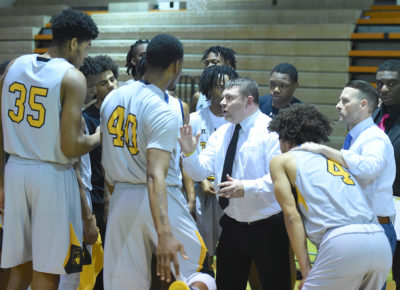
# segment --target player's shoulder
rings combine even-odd
[[[62,83],[65,87],[65,85],[70,86],[74,86],[78,82],[80,83],[85,82],[85,86],[86,84],[86,79],[82,72],[77,69],[74,67],[69,67],[71,68],[67,69],[63,77]]]
[[[279,155],[275,156],[271,159],[271,164],[273,163],[279,165],[283,165],[289,161],[294,160],[296,159],[292,152],[287,152]]]

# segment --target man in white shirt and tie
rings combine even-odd
[[[269,163],[272,157],[280,154],[278,135],[268,131],[267,127],[271,119],[259,111],[258,96],[258,86],[253,80],[246,78],[239,78],[228,83],[223,93],[223,99],[221,103],[225,119],[229,122],[215,131],[208,140],[207,146],[199,155],[196,149],[200,134],[193,136],[191,126],[181,127],[181,136],[179,140],[183,153],[183,164],[189,175],[196,181],[200,181],[211,175],[215,175],[215,184],[218,194],[219,202],[225,213],[220,222],[222,230],[217,250],[217,289],[246,289],[246,285],[251,261],[255,260],[263,289],[291,289],[289,258],[288,253],[289,243],[280,207],[275,199],[272,181],[269,170]]]

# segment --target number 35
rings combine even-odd
[[[27,121],[30,126],[37,128],[41,128],[45,122],[45,115],[46,111],[43,104],[36,102],[36,96],[47,97],[48,89],[32,86],[30,89],[28,102],[30,107],[32,111],[37,112],[37,118],[30,114],[27,115]],[[20,83],[14,82],[9,88],[10,93],[19,93],[19,97],[16,98],[15,105],[17,108],[17,112],[11,109],[7,112],[10,119],[14,122],[19,123],[24,120],[25,112],[25,103],[27,94],[27,90],[25,86]]]

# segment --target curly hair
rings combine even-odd
[[[117,65],[109,56],[105,55],[101,55],[94,57],[94,61],[101,69],[100,68],[100,73],[105,72],[103,71],[111,70],[114,75],[115,78],[117,79],[119,75],[118,67]]]
[[[224,47],[220,46],[213,46],[204,51],[204,52],[203,56],[201,60],[204,61],[207,57],[209,53],[213,52],[213,53],[222,57],[226,63],[227,63],[234,69],[236,69],[236,64],[235,51],[229,48]]]
[[[326,116],[320,112],[318,110],[314,105],[306,104],[294,104],[287,108],[280,110],[279,114],[275,118],[270,121],[268,128],[271,131],[277,132],[279,135],[279,139],[297,145],[299,145],[305,142],[311,142],[320,143],[329,141],[328,137],[331,133],[333,129],[331,124]]]
[[[136,76],[137,70],[136,66],[131,63],[131,59],[134,58],[137,52],[138,47],[142,46],[140,45],[148,44],[149,42],[149,40],[145,40],[139,39],[141,40],[137,40],[133,45],[131,45],[126,57],[126,62],[125,66],[127,69],[126,71],[129,76],[130,74],[133,78],[134,77]]]
[[[228,75],[230,81],[238,77],[238,73],[234,70],[231,68],[227,66],[214,66],[216,65],[208,67],[204,70],[200,78],[199,85],[199,91],[206,96],[206,100],[210,100],[211,96],[211,92],[213,88],[217,86],[220,82],[222,79],[224,82],[224,75]]]
[[[146,58],[147,68],[154,67],[160,68],[164,70],[168,68],[171,64],[179,60],[182,60],[183,58],[184,51],[182,43],[175,37],[171,35],[167,34],[159,34],[152,39],[149,43],[147,47],[146,54]]]
[[[98,29],[96,25],[90,16],[79,11],[72,9],[66,9],[56,16],[51,20],[51,26],[53,38],[53,43],[60,45],[69,40],[75,37],[77,38],[78,42],[86,41],[95,39],[98,35]]]
[[[79,69],[85,76],[86,77],[90,75],[97,75],[101,73],[102,72],[102,68],[100,66],[95,60],[94,58],[90,57],[86,58],[85,57],[83,65]]]

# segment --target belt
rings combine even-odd
[[[270,217],[278,217],[282,215],[282,212],[279,213],[274,215],[273,215],[267,218],[254,221],[250,222],[243,222],[237,221],[237,220],[230,217],[226,214],[224,216],[230,221],[240,226],[245,227],[254,226],[252,225],[260,224],[264,222],[268,221],[272,218]]]
[[[390,217],[386,216],[387,217],[381,217],[379,216],[377,217],[380,224],[386,224],[390,223]]]

